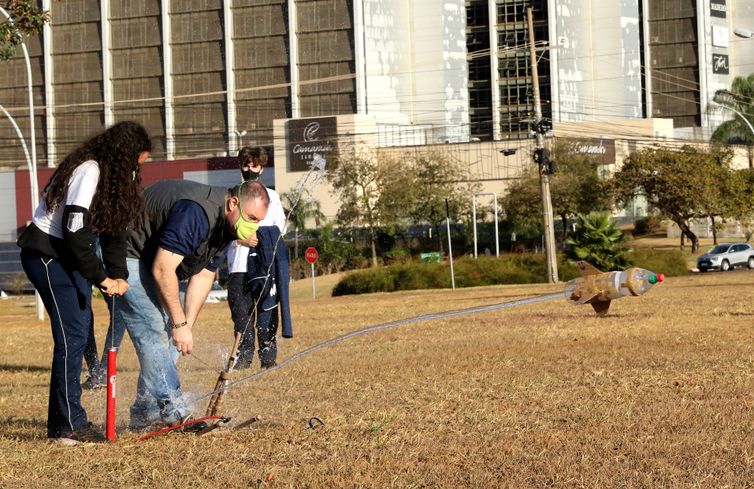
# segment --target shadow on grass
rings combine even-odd
[[[27,365],[18,365],[0,364],[0,372],[22,372],[26,371],[31,372],[49,372],[51,367],[47,366]]]
[[[46,433],[47,427],[46,421],[33,418],[27,418],[9,417],[7,418],[0,418],[0,439],[16,441],[41,441],[47,439]]]

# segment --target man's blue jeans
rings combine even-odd
[[[160,303],[156,284],[151,274],[151,266],[133,258],[127,258],[129,290],[121,297],[116,299],[115,309],[116,321],[124,323],[133,342],[141,367],[137,388],[137,397],[131,408],[130,427],[137,428],[145,427],[159,421],[172,423],[180,420],[191,412],[185,397],[181,391],[179,373],[176,364],[179,355],[172,340],[171,324],[167,315]]]

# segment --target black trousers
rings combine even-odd
[[[92,313],[91,306],[91,285],[81,274],[63,267],[61,263],[52,258],[22,258],[22,265],[29,279],[39,293],[49,316],[54,344],[48,406],[47,434],[51,439],[60,437],[65,433],[88,425],[86,413],[81,404],[81,388],[80,379],[83,355],[90,333]]]
[[[258,344],[258,353],[262,366],[270,365],[275,361],[277,353],[276,337],[278,326],[278,308],[276,303],[266,311],[264,305],[270,302],[267,297],[257,298],[263,291],[259,288],[253,288],[248,284],[245,273],[230,273],[228,281],[228,301],[234,326],[234,332],[243,334],[240,345],[238,365],[247,367],[253,360],[255,344],[254,331],[256,329],[256,337]],[[254,304],[258,298],[257,311],[254,310]]]

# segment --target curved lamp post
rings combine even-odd
[[[31,211],[32,217],[38,204],[39,195],[37,177],[36,142],[33,93],[32,88],[32,71],[27,48],[25,42],[21,42],[21,47],[23,52],[26,65],[28,92],[28,99],[30,126],[31,158],[29,158],[28,151],[22,137],[22,141],[27,157],[27,163],[29,167],[29,172],[31,199],[32,206]],[[40,296],[36,292],[36,310],[38,319],[43,319],[43,310]],[[14,25],[13,19],[10,15],[4,8],[0,7],[0,11],[6,18],[8,23]],[[14,120],[11,118],[13,124],[20,137],[20,131]],[[3,110],[10,119],[10,115],[3,109]]]
[[[709,100],[709,104],[716,107],[732,111],[733,112],[740,117],[743,121],[748,127],[754,136],[754,127],[751,123],[742,113],[735,109],[727,105],[725,105]]]
[[[27,145],[22,133],[14,118],[12,117],[2,105],[0,105],[0,111],[8,118],[15,130],[24,151],[29,171],[31,171],[31,159]]]
[[[30,184],[32,203],[32,215],[38,204],[38,188],[36,170],[37,170],[36,151],[36,136],[35,131],[34,108],[32,85],[32,71],[27,48],[25,42],[21,42],[21,46],[26,65],[27,79],[28,100],[30,125],[31,158],[29,172],[30,170]],[[8,23],[14,24],[11,15],[1,6],[0,11],[6,18]]]

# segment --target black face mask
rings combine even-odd
[[[245,170],[247,171],[242,170],[242,176],[245,182],[246,181],[252,180],[257,180],[261,177],[261,172],[255,172],[251,170]]]

